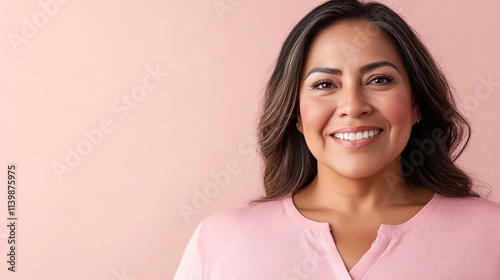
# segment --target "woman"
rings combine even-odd
[[[290,33],[283,46],[274,71],[268,83],[259,125],[259,146],[264,165],[265,197],[250,206],[213,215],[202,222],[191,238],[174,280],[196,279],[237,280],[286,279],[500,279],[500,205],[480,198],[473,188],[470,177],[454,163],[467,144],[470,136],[469,124],[457,110],[447,81],[425,47],[404,20],[387,7],[378,3],[364,3],[353,0],[327,1],[306,15]]]

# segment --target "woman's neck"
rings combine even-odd
[[[363,178],[348,178],[337,173],[324,166],[318,165],[318,174],[314,180],[305,188],[298,193],[305,201],[309,201],[308,205],[314,205],[319,208],[330,209],[343,213],[347,215],[356,213],[369,212],[392,206],[411,204],[425,204],[432,196],[432,192],[413,187],[406,182],[398,170],[398,165],[391,166],[371,176]]]

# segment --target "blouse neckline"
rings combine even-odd
[[[410,231],[428,217],[438,205],[443,198],[443,196],[435,192],[431,199],[412,217],[406,221],[400,224],[382,224],[377,232],[391,235],[400,234]],[[320,222],[312,220],[302,215],[293,202],[292,195],[290,194],[283,198],[283,205],[285,210],[291,219],[301,226],[309,229],[323,231],[330,231],[331,229],[329,223],[325,222]]]

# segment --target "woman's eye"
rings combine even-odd
[[[329,89],[334,87],[333,83],[332,83],[328,81],[320,81],[315,83],[310,86],[314,89]]]
[[[392,77],[384,76],[379,76],[374,78],[369,82],[372,84],[384,85],[389,83],[393,81],[393,79]]]

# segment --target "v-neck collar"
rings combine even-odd
[[[329,251],[329,262],[334,272],[338,279],[361,279],[376,260],[383,252],[390,242],[392,236],[399,235],[409,232],[421,223],[437,206],[444,196],[435,193],[431,199],[412,217],[404,223],[395,225],[381,224],[377,233],[376,239],[370,248],[352,268],[349,272],[344,264],[341,256],[335,244],[334,238],[331,234],[331,228],[328,222],[320,222],[309,219],[302,215],[294,204],[292,195],[286,196],[283,200],[283,205],[285,210],[290,218],[302,227],[312,230],[320,231],[325,248]]]

